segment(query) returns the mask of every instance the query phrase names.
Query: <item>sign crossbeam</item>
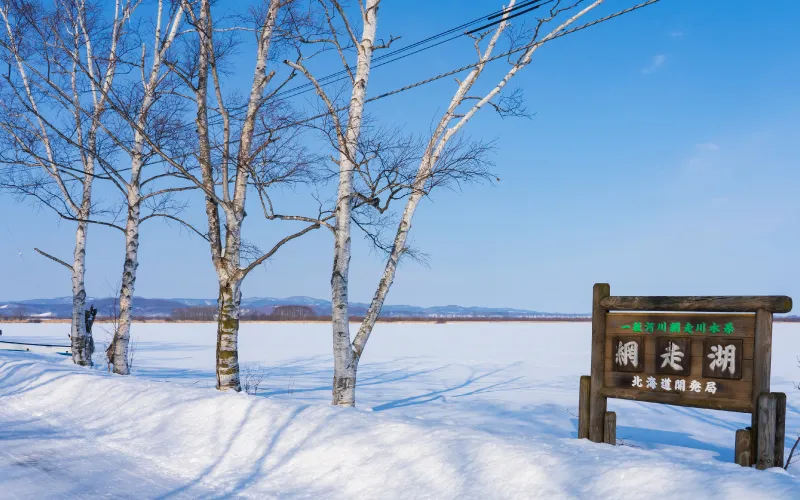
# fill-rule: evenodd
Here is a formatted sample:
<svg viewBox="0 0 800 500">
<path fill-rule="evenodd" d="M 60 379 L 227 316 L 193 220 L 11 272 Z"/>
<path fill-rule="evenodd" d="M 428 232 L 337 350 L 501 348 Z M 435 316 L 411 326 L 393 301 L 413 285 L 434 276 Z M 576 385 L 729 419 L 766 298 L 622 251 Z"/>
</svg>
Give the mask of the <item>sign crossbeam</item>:
<svg viewBox="0 0 800 500">
<path fill-rule="evenodd" d="M 790 297 L 784 296 L 607 296 L 600 301 L 600 307 L 608 311 L 614 310 L 621 311 L 688 311 L 721 312 L 755 312 L 760 309 L 773 313 L 789 313 L 792 308 L 792 301 Z"/>
</svg>

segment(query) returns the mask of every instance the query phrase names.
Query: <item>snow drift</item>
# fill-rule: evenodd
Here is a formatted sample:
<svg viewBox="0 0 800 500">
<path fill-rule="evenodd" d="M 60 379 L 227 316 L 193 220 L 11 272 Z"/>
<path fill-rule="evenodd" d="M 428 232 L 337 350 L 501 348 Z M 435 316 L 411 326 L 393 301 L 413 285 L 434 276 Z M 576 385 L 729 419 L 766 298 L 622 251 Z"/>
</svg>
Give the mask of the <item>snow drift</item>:
<svg viewBox="0 0 800 500">
<path fill-rule="evenodd" d="M 0 355 L 0 477 L 4 478 L 0 498 L 66 498 L 104 495 L 135 498 L 191 498 L 235 496 L 261 498 L 644 498 L 792 498 L 798 494 L 800 482 L 780 468 L 762 472 L 712 460 L 703 460 L 620 446 L 616 447 L 568 438 L 508 437 L 429 421 L 364 411 L 228 393 L 130 377 L 126 378 L 80 368 L 44 356 L 7 352 Z"/>
</svg>

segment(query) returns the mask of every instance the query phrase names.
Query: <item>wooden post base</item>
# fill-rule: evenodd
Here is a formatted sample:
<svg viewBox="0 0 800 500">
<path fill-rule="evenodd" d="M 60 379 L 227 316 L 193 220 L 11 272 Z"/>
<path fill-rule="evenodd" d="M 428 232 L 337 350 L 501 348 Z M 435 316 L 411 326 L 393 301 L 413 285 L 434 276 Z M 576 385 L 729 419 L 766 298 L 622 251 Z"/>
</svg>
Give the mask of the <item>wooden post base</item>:
<svg viewBox="0 0 800 500">
<path fill-rule="evenodd" d="M 785 393 L 761 393 L 758 398 L 758 403 L 755 411 L 758 412 L 756 435 L 756 461 L 756 468 L 762 470 L 773 467 L 783 467 L 784 454 L 786 398 Z"/>
<path fill-rule="evenodd" d="M 590 438 L 591 376 L 581 376 L 580 381 L 578 429 L 578 439 Z M 616 416 L 615 412 L 609 412 L 604 412 L 601 442 L 607 444 L 616 445 Z"/>
<path fill-rule="evenodd" d="M 607 444 L 616 445 L 616 416 L 615 412 L 610 412 L 606 411 L 604 419 L 604 431 L 603 442 Z"/>
<path fill-rule="evenodd" d="M 753 464 L 753 436 L 751 427 L 737 430 L 735 440 L 735 463 L 736 463 L 744 467 L 751 467 Z"/>
<path fill-rule="evenodd" d="M 578 435 L 579 439 L 589 438 L 590 402 L 590 398 L 591 376 L 581 376 L 580 379 L 579 402 L 579 412 Z"/>
</svg>

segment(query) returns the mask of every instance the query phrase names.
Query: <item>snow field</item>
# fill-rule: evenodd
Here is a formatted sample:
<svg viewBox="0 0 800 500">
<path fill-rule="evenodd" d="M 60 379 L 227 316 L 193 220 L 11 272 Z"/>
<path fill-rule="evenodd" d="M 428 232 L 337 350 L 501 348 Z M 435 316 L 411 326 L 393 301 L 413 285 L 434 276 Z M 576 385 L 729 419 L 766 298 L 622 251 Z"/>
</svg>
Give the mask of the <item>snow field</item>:
<svg viewBox="0 0 800 500">
<path fill-rule="evenodd" d="M 126 378 L 74 367 L 62 356 L 0 352 L 0 476 L 5 479 L 0 498 L 225 498 L 654 498 L 797 498 L 800 484 L 794 476 L 800 469 L 760 471 L 744 469 L 732 463 L 734 431 L 748 422 L 748 415 L 612 400 L 608 407 L 617 413 L 619 438 L 626 446 L 612 447 L 575 439 L 578 377 L 589 370 L 589 324 L 379 324 L 360 367 L 356 410 L 329 407 L 331 367 L 328 324 L 243 324 L 241 351 L 246 364 L 260 363 L 267 375 L 256 396 L 213 391 L 214 324 L 134 324 L 136 376 Z M 800 325 L 775 324 L 772 389 L 788 393 L 787 448 L 800 426 L 797 356 L 800 352 Z M 19 325 L 5 324 L 3 339 L 36 338 L 43 342 L 59 341 L 66 324 Z M 280 352 L 265 352 L 273 334 L 280 337 Z"/>
</svg>

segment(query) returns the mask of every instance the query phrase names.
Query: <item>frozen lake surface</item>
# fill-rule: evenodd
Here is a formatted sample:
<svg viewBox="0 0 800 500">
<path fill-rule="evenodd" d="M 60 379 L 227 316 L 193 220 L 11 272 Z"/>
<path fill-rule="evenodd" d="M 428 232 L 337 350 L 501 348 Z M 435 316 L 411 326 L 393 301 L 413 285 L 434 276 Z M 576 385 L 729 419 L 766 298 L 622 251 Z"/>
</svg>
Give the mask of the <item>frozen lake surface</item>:
<svg viewBox="0 0 800 500">
<path fill-rule="evenodd" d="M 590 323 L 524 323 L 378 324 L 359 367 L 356 411 L 330 408 L 332 366 L 330 325 L 324 324 L 246 323 L 240 331 L 240 358 L 245 369 L 265 373 L 256 397 L 218 393 L 214 390 L 215 324 L 133 324 L 134 376 L 127 378 L 105 375 L 99 353 L 95 370 L 76 369 L 62 356 L 0 352 L 0 443 L 0 476 L 12 478 L 13 488 L 0 490 L 0 498 L 127 497 L 330 497 L 441 498 L 469 497 L 664 498 L 787 498 L 800 492 L 800 466 L 761 472 L 733 465 L 734 431 L 749 425 L 749 415 L 609 399 L 609 410 L 616 411 L 619 446 L 615 448 L 576 440 L 579 376 L 589 374 Z M 788 394 L 786 455 L 800 429 L 800 367 L 800 324 L 775 323 L 771 390 Z M 66 344 L 69 324 L 2 324 L 3 340 Z M 94 328 L 98 354 L 109 337 L 100 323 Z"/>
</svg>

